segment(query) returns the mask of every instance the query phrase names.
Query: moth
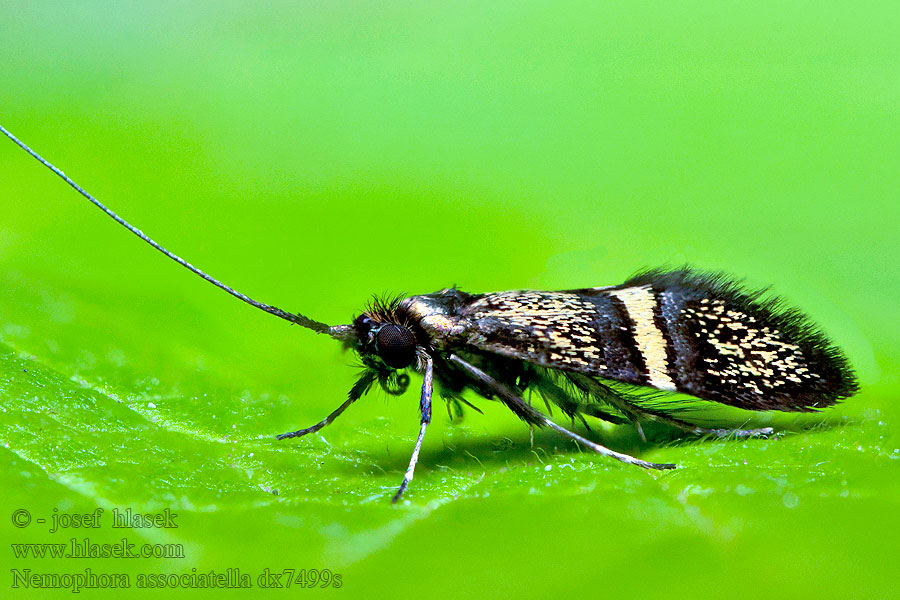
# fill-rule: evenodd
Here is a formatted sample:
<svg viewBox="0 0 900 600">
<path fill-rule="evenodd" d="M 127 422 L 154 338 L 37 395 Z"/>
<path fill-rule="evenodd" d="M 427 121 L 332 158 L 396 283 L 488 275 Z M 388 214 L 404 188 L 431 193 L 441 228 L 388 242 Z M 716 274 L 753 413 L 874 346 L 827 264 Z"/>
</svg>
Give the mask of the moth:
<svg viewBox="0 0 900 600">
<path fill-rule="evenodd" d="M 645 271 L 620 285 L 556 291 L 518 290 L 474 295 L 451 287 L 434 293 L 374 301 L 347 325 L 330 325 L 256 301 L 219 281 L 167 250 L 118 216 L 0 125 L 3 133 L 117 222 L 161 252 L 210 283 L 254 307 L 338 341 L 358 355 L 364 369 L 341 405 L 315 425 L 276 436 L 278 440 L 306 436 L 330 424 L 376 384 L 392 395 L 403 394 L 409 385 L 409 370 L 424 377 L 419 398 L 420 426 L 408 467 L 392 501 L 398 501 L 413 478 L 424 436 L 431 420 L 434 388 L 447 402 L 472 406 L 465 398 L 466 392 L 498 400 L 531 427 L 548 427 L 605 456 L 648 469 L 673 469 L 675 464 L 649 462 L 612 450 L 560 425 L 550 417 L 551 404 L 572 420 L 591 417 L 617 424 L 632 423 L 643 438 L 642 422 L 657 421 L 697 434 L 736 437 L 769 435 L 773 429 L 709 429 L 688 421 L 665 399 L 675 392 L 752 411 L 811 411 L 830 406 L 859 390 L 847 357 L 802 313 L 759 291 L 746 290 L 723 274 L 699 272 L 688 268 Z M 538 410 L 525 397 L 535 393 L 543 399 L 550 415 Z"/>
</svg>

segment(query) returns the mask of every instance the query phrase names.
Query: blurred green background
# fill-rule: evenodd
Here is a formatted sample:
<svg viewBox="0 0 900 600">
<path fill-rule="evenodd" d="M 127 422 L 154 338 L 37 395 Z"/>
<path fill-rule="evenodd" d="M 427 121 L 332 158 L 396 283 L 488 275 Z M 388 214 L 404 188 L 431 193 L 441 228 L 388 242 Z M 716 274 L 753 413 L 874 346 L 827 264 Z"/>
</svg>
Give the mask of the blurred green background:
<svg viewBox="0 0 900 600">
<path fill-rule="evenodd" d="M 179 529 L 125 531 L 132 543 L 184 543 L 185 559 L 23 559 L 0 547 L 5 590 L 15 569 L 44 573 L 182 573 L 237 568 L 255 578 L 264 569 L 329 569 L 342 575 L 342 588 L 280 592 L 373 597 L 541 597 L 568 594 L 655 598 L 749 595 L 771 598 L 896 597 L 900 496 L 898 309 L 900 305 L 900 10 L 895 2 L 452 3 L 6 2 L 0 5 L 0 122 L 122 215 L 186 259 L 254 297 L 332 323 L 347 322 L 375 292 L 424 293 L 455 284 L 468 291 L 569 288 L 617 283 L 641 267 L 689 263 L 772 288 L 808 313 L 847 351 L 864 391 L 822 416 L 759 416 L 794 432 L 778 440 L 694 441 L 658 429 L 645 445 L 628 426 L 599 432 L 609 446 L 682 467 L 674 472 L 649 473 L 586 453 L 554 434 L 538 432 L 531 447 L 527 428 L 494 402 L 453 425 L 439 405 L 406 504 L 388 503 L 408 460 L 418 423 L 416 392 L 394 399 L 376 391 L 315 438 L 277 444 L 272 435 L 314 423 L 339 404 L 355 378 L 353 359 L 329 340 L 254 311 L 179 268 L 111 222 L 10 142 L 0 139 L 0 421 L 3 539 L 15 543 L 120 540 L 123 530 L 48 532 L 45 526 L 13 527 L 9 515 L 19 507 L 42 516 L 116 508 L 179 513 Z M 18 588 L 12 597 L 53 597 L 71 592 Z M 192 596 L 245 597 L 247 592 L 193 589 Z M 92 597 L 123 593 L 85 590 Z"/>
</svg>

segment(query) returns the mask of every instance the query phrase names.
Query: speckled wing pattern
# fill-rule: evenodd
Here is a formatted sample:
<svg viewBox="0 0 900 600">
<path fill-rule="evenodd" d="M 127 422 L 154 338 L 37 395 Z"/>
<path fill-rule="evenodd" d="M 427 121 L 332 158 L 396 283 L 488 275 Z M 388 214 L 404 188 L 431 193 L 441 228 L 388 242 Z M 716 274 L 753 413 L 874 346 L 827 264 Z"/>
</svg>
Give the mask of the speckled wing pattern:
<svg viewBox="0 0 900 600">
<path fill-rule="evenodd" d="M 748 292 L 719 274 L 704 274 L 685 269 L 674 271 L 650 271 L 637 276 L 619 286 L 551 292 L 522 290 L 474 296 L 459 314 L 470 324 L 466 344 L 484 351 L 524 360 L 537 365 L 672 392 L 682 392 L 704 399 L 755 410 L 805 411 L 828 406 L 857 391 L 853 373 L 842 353 L 798 311 L 784 308 L 778 298 L 764 299 L 761 292 Z"/>
</svg>

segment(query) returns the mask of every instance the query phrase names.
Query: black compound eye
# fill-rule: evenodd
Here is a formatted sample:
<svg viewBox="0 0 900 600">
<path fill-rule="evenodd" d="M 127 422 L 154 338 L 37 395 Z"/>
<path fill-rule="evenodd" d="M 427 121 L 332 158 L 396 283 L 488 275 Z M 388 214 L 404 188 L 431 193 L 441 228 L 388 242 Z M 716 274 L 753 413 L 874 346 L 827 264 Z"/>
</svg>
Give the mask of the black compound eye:
<svg viewBox="0 0 900 600">
<path fill-rule="evenodd" d="M 414 360 L 416 356 L 416 340 L 414 335 L 408 328 L 394 324 L 387 324 L 380 328 L 376 337 L 378 355 L 387 365 L 393 368 L 404 368 L 409 366 Z"/>
</svg>

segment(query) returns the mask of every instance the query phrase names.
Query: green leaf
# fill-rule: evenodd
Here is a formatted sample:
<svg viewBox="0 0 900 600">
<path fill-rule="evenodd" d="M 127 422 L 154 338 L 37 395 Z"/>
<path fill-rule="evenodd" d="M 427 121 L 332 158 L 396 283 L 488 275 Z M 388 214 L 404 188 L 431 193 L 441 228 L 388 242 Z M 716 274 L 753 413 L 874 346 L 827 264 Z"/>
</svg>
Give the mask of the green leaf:
<svg viewBox="0 0 900 600">
<path fill-rule="evenodd" d="M 330 340 L 248 308 L 181 269 L 108 220 L 12 144 L 0 142 L 0 464 L 2 532 L 9 543 L 181 544 L 183 558 L 24 558 L 0 548 L 8 586 L 26 569 L 38 575 L 124 573 L 134 590 L 141 574 L 243 573 L 254 590 L 191 589 L 196 596 L 256 596 L 263 571 L 327 569 L 341 575 L 341 587 L 315 591 L 362 597 L 766 597 L 897 597 L 896 539 L 900 536 L 900 358 L 896 317 L 900 305 L 898 124 L 896 79 L 897 15 L 894 5 L 818 6 L 579 4 L 266 5 L 63 6 L 13 2 L 0 9 L 5 48 L 0 122 L 133 223 L 184 258 L 254 298 L 334 324 L 348 322 L 374 292 L 428 293 L 453 284 L 472 292 L 522 288 L 559 289 L 617 283 L 641 267 L 688 262 L 767 285 L 805 311 L 844 349 L 861 376 L 862 392 L 835 409 L 807 416 L 755 416 L 787 433 L 776 439 L 696 440 L 656 427 L 645 444 L 631 427 L 595 427 L 596 438 L 617 450 L 680 465 L 673 472 L 648 472 L 599 457 L 548 431 L 530 431 L 499 404 L 471 397 L 483 411 L 454 424 L 437 405 L 410 490 L 396 507 L 389 502 L 408 463 L 418 426 L 417 378 L 399 399 L 375 391 L 314 437 L 278 442 L 274 435 L 314 424 L 340 404 L 356 377 L 355 359 Z M 177 528 L 113 528 L 113 510 L 173 514 Z M 51 529 L 54 521 L 103 509 L 101 527 Z M 40 589 L 9 588 L 13 598 L 72 596 L 39 578 Z M 93 597 L 131 595 L 126 589 L 83 589 Z M 155 589 L 139 593 L 167 598 L 185 590 Z"/>
</svg>

